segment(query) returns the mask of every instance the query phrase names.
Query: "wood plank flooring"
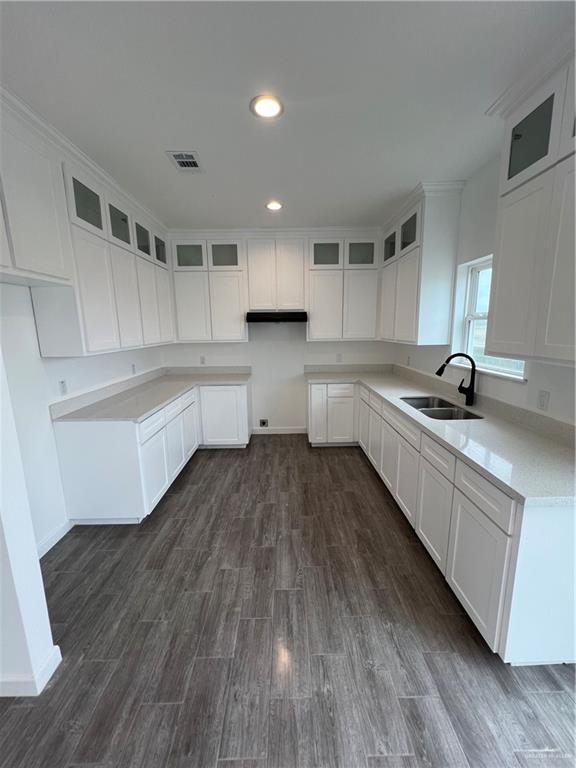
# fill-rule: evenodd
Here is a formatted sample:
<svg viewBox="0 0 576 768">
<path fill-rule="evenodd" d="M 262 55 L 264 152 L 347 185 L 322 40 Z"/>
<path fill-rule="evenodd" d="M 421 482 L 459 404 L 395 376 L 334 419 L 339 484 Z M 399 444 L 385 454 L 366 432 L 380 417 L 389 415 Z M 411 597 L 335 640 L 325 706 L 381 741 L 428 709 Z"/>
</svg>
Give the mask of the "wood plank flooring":
<svg viewBox="0 0 576 768">
<path fill-rule="evenodd" d="M 43 558 L 42 565 L 54 635 L 65 659 L 42 696 L 28 699 L 0 699 L 0 767 L 5 768 L 437 768 L 567 768 L 574 765 L 574 669 L 566 666 L 510 668 L 489 651 L 379 479 L 358 448 L 310 449 L 304 435 L 254 437 L 246 450 L 198 451 L 152 515 L 140 526 L 76 527 Z"/>
</svg>

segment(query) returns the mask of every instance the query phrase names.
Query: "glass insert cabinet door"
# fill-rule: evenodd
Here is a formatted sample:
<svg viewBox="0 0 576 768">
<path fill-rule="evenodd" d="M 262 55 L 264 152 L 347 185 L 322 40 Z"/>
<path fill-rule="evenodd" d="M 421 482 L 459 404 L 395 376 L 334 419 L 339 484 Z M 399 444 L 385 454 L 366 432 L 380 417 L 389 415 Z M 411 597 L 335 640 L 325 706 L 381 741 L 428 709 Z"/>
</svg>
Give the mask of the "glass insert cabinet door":
<svg viewBox="0 0 576 768">
<path fill-rule="evenodd" d="M 354 240 L 346 240 L 346 266 L 358 268 L 368 268 L 376 266 L 376 250 L 374 241 Z"/>
<path fill-rule="evenodd" d="M 76 219 L 81 223 L 87 223 L 93 228 L 101 232 L 104 230 L 100 195 L 73 175 L 72 180 L 72 188 L 74 203 L 74 211 Z"/>
<path fill-rule="evenodd" d="M 549 150 L 555 95 L 551 94 L 547 99 L 533 110 L 512 128 L 510 139 L 508 171 L 508 179 L 511 179 L 546 156 Z"/>
<path fill-rule="evenodd" d="M 136 244 L 137 249 L 143 253 L 150 256 L 151 252 L 150 231 L 140 224 L 136 222 L 135 224 Z"/>
<path fill-rule="evenodd" d="M 167 264 L 166 247 L 165 241 L 157 236 L 154 236 L 155 260 L 163 264 Z"/>
<path fill-rule="evenodd" d="M 311 243 L 311 260 L 310 267 L 313 269 L 333 269 L 342 267 L 342 241 L 338 240 L 332 240 L 322 241 L 318 240 Z"/>
<path fill-rule="evenodd" d="M 385 262 L 395 257 L 397 249 L 397 234 L 396 229 L 385 238 L 384 243 L 384 254 L 383 258 Z"/>
<path fill-rule="evenodd" d="M 418 212 L 414 212 L 409 218 L 402 223 L 400 232 L 401 250 L 404 251 L 417 242 Z"/>
<path fill-rule="evenodd" d="M 240 242 L 213 241 L 209 243 L 210 268 L 217 270 L 239 270 L 243 268 L 243 256 Z"/>
<path fill-rule="evenodd" d="M 182 243 L 176 244 L 175 248 L 176 262 L 175 267 L 181 269 L 206 270 L 205 243 L 197 242 L 199 243 Z"/>
<path fill-rule="evenodd" d="M 109 211 L 110 227 L 110 233 L 113 238 L 127 244 L 131 244 L 130 223 L 128 215 L 123 211 L 114 205 L 109 203 L 108 207 Z"/>
</svg>

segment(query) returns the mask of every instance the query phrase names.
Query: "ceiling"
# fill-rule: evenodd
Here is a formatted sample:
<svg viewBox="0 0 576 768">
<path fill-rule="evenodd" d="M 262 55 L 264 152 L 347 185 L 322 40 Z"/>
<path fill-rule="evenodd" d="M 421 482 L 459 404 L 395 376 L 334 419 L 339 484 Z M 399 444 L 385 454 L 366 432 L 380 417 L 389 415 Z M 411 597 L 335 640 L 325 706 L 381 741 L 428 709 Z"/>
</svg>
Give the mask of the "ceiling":
<svg viewBox="0 0 576 768">
<path fill-rule="evenodd" d="M 298 227 L 381 224 L 418 181 L 464 179 L 497 153 L 502 134 L 501 120 L 483 115 L 495 98 L 573 29 L 574 5 L 568 2 L 403 2 L 361 3 L 25 2 L 1 3 L 0 78 L 3 84 L 68 137 L 171 228 Z M 251 97 L 267 90 L 278 94 L 285 106 L 284 116 L 270 124 L 256 119 L 247 109 Z M 195 176 L 177 171 L 163 152 L 167 149 L 198 150 L 205 172 Z M 284 210 L 272 215 L 263 207 L 271 197 L 284 201 Z"/>
</svg>

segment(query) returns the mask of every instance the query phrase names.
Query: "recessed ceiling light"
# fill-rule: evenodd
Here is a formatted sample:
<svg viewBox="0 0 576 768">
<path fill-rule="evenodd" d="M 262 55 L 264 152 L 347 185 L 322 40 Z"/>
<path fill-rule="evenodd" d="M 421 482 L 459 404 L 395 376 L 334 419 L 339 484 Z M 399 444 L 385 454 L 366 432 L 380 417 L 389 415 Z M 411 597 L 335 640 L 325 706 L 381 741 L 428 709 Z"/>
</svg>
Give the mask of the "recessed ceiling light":
<svg viewBox="0 0 576 768">
<path fill-rule="evenodd" d="M 278 211 L 282 209 L 283 205 L 282 203 L 276 200 L 271 200 L 266 204 L 266 208 L 271 211 Z"/>
<path fill-rule="evenodd" d="M 273 118 L 279 116 L 283 111 L 283 106 L 279 100 L 275 96 L 269 95 L 257 95 L 250 103 L 250 110 L 257 116 L 265 118 Z"/>
</svg>

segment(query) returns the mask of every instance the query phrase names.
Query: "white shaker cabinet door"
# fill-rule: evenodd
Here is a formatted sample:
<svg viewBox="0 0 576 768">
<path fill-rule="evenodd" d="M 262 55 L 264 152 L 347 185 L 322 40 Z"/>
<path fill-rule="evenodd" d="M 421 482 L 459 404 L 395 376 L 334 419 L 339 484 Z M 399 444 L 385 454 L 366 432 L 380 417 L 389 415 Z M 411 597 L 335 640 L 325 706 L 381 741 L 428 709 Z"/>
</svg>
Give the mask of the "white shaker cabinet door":
<svg viewBox="0 0 576 768">
<path fill-rule="evenodd" d="M 380 292 L 379 321 L 379 331 L 378 335 L 380 339 L 389 340 L 394 340 L 394 326 L 396 299 L 397 265 L 397 261 L 384 268 L 381 273 Z"/>
<path fill-rule="evenodd" d="M 138 256 L 137 263 L 137 270 L 143 331 L 144 345 L 157 344 L 161 341 L 159 310 L 155 274 L 156 267 L 151 263 Z"/>
<path fill-rule="evenodd" d="M 303 310 L 305 305 L 304 294 L 304 273 L 305 253 L 303 240 L 294 238 L 276 239 L 276 305 L 279 310 Z"/>
<path fill-rule="evenodd" d="M 456 488 L 453 503 L 446 579 L 491 649 L 496 651 L 498 644 L 505 587 L 505 580 L 509 556 L 511 539 Z"/>
<path fill-rule="evenodd" d="M 167 462 L 166 439 L 166 429 L 160 429 L 156 434 L 143 443 L 140 449 L 141 453 L 141 464 L 147 514 L 151 512 L 161 498 L 169 484 Z"/>
<path fill-rule="evenodd" d="M 199 444 L 198 409 L 198 403 L 195 402 L 190 405 L 182 412 L 184 444 L 184 452 L 186 460 L 192 456 L 196 450 Z"/>
<path fill-rule="evenodd" d="M 140 307 L 136 266 L 136 257 L 125 249 L 111 245 L 111 259 L 120 337 L 120 343 L 122 347 L 136 347 L 143 345 L 142 322 Z"/>
<path fill-rule="evenodd" d="M 548 247 L 540 265 L 542 277 L 539 282 L 541 293 L 540 313 L 537 325 L 535 356 L 565 361 L 574 361 L 575 295 L 575 190 L 574 155 L 555 166 L 554 185 L 551 208 Z"/>
<path fill-rule="evenodd" d="M 160 332 L 160 338 L 162 342 L 169 342 L 174 340 L 174 317 L 172 295 L 172 290 L 170 280 L 170 273 L 165 269 L 161 267 L 155 267 L 156 283 L 158 301 L 158 305 Z"/>
<path fill-rule="evenodd" d="M 342 338 L 343 307 L 343 270 L 309 270 L 309 340 L 334 340 Z"/>
<path fill-rule="evenodd" d="M 276 308 L 276 258 L 275 241 L 271 239 L 248 239 L 247 244 L 248 278 L 249 288 L 249 309 L 254 310 L 272 310 Z"/>
<path fill-rule="evenodd" d="M 370 408 L 369 420 L 368 456 L 372 463 L 379 472 L 380 472 L 382 451 L 382 417 Z"/>
<path fill-rule="evenodd" d="M 362 398 L 359 402 L 358 431 L 358 439 L 360 446 L 366 454 L 368 453 L 369 435 L 370 409 L 367 403 Z"/>
<path fill-rule="evenodd" d="M 211 340 L 211 330 L 210 307 L 208 272 L 184 272 L 176 271 L 174 275 L 175 298 L 178 340 L 183 341 L 204 341 Z"/>
<path fill-rule="evenodd" d="M 74 226 L 73 240 L 79 298 L 83 320 L 86 348 L 88 352 L 94 352 L 119 349 L 120 341 L 109 244 L 99 237 Z"/>
<path fill-rule="evenodd" d="M 394 496 L 396 493 L 398 458 L 398 443 L 400 438 L 394 429 L 387 423 L 385 419 L 382 419 L 382 437 L 381 460 L 380 474 L 385 484 Z"/>
<path fill-rule="evenodd" d="M 328 397 L 328 443 L 347 443 L 354 441 L 354 398 L 348 397 Z"/>
<path fill-rule="evenodd" d="M 395 314 L 394 337 L 397 341 L 416 342 L 418 334 L 419 275 L 420 271 L 420 248 L 418 247 L 396 262 L 397 268 L 395 305 Z"/>
<path fill-rule="evenodd" d="M 312 384 L 309 389 L 309 441 L 314 444 L 319 443 L 325 443 L 327 440 L 327 388 L 325 384 Z"/>
<path fill-rule="evenodd" d="M 451 482 L 441 474 L 425 459 L 421 457 L 420 463 L 417 514 L 416 533 L 441 571 L 445 574 L 447 557 L 452 506 L 453 486 Z"/>
<path fill-rule="evenodd" d="M 344 272 L 343 338 L 348 339 L 374 339 L 376 335 L 378 292 L 378 272 L 374 270 L 351 269 Z"/>
<path fill-rule="evenodd" d="M 203 441 L 203 445 L 245 445 L 248 441 L 247 387 L 239 386 L 204 386 L 200 388 Z"/>
<path fill-rule="evenodd" d="M 398 504 L 412 526 L 415 527 L 416 523 L 416 518 L 418 494 L 419 462 L 420 455 L 418 451 L 405 441 L 402 437 L 398 436 L 397 473 L 396 491 L 395 496 Z"/>
<path fill-rule="evenodd" d="M 165 428 L 166 434 L 166 448 L 168 475 L 169 483 L 175 478 L 185 464 L 184 437 L 184 427 L 182 414 L 179 414 L 167 424 Z"/>
<path fill-rule="evenodd" d="M 212 330 L 212 338 L 216 341 L 243 341 L 246 337 L 246 327 L 245 316 L 246 312 L 245 279 L 244 271 L 233 271 L 227 272 L 209 272 Z"/>
</svg>

